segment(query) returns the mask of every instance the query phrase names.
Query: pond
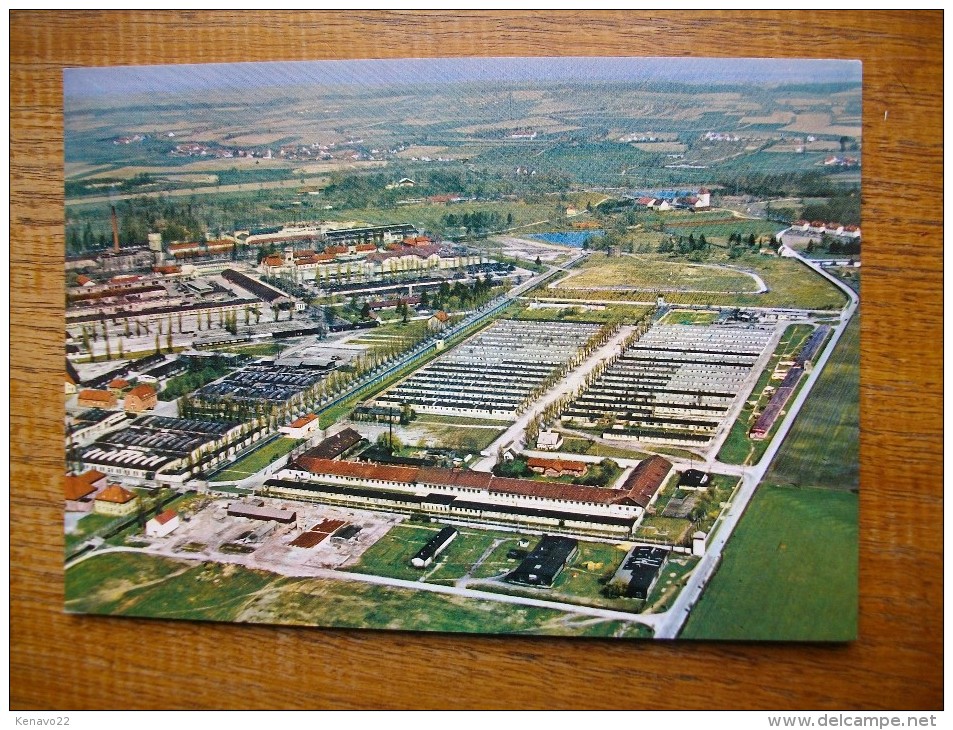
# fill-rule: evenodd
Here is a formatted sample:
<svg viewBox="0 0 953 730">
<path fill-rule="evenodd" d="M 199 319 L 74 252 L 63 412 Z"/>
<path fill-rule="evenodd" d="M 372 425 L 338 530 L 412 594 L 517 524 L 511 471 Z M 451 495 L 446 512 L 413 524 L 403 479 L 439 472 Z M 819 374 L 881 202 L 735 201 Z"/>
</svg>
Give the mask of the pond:
<svg viewBox="0 0 953 730">
<path fill-rule="evenodd" d="M 594 230 L 532 234 L 527 237 L 555 244 L 564 245 L 574 247 L 581 248 L 585 240 L 590 237 L 595 238 L 603 237 L 606 231 L 599 229 L 592 229 Z"/>
</svg>

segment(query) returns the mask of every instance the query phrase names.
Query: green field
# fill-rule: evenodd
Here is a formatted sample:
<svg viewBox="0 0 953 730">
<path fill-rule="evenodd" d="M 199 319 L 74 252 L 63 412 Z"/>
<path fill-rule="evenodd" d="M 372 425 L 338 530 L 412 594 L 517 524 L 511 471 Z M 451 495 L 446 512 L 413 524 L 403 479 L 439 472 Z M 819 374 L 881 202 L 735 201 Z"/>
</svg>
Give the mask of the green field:
<svg viewBox="0 0 953 730">
<path fill-rule="evenodd" d="M 767 220 L 737 219 L 732 219 L 728 213 L 723 213 L 715 220 L 694 222 L 690 221 L 680 222 L 676 225 L 666 224 L 666 230 L 676 235 L 687 237 L 690 233 L 697 239 L 703 235 L 711 242 L 717 242 L 726 243 L 729 236 L 736 233 L 741 235 L 746 242 L 751 233 L 758 239 L 763 237 L 769 238 L 785 228 L 784 226 Z"/>
<path fill-rule="evenodd" d="M 693 639 L 799 640 L 847 641 L 856 638 L 858 601 L 858 496 L 852 493 L 817 489 L 798 489 L 766 485 L 760 486 L 725 550 L 723 562 L 691 614 L 681 636 Z"/>
<path fill-rule="evenodd" d="M 67 554 L 71 552 L 97 532 L 113 523 L 121 522 L 122 518 L 113 517 L 90 512 L 77 521 L 74 531 L 64 533 L 65 547 Z"/>
<path fill-rule="evenodd" d="M 496 428 L 458 426 L 447 424 L 421 423 L 415 420 L 416 432 L 424 431 L 427 435 L 427 440 L 439 447 L 452 449 L 461 452 L 477 453 L 486 448 L 505 432 L 507 423 L 497 421 Z"/>
<path fill-rule="evenodd" d="M 569 276 L 559 282 L 557 291 L 589 288 L 616 287 L 638 290 L 660 288 L 677 288 L 687 291 L 724 292 L 756 292 L 758 288 L 756 281 L 744 273 L 714 266 L 674 260 L 655 254 L 613 258 L 591 257 L 579 267 L 580 273 Z"/>
<path fill-rule="evenodd" d="M 828 310 L 842 309 L 846 302 L 846 297 L 839 289 L 815 272 L 795 259 L 747 253 L 731 260 L 722 252 L 715 252 L 706 260 L 710 263 L 729 263 L 733 266 L 757 273 L 764 281 L 769 291 L 762 293 L 713 294 L 702 291 L 666 292 L 664 296 L 667 303 L 709 306 L 736 306 L 783 307 Z M 629 285 L 650 289 L 686 286 L 665 273 L 675 271 L 654 265 L 661 257 L 657 254 L 636 255 L 633 260 L 645 260 L 648 265 L 642 274 Z M 577 300 L 630 301 L 632 292 L 618 290 L 554 288 L 547 290 L 563 298 Z M 720 280 L 695 276 L 689 288 L 710 288 Z M 568 280 L 569 286 L 578 285 L 579 278 Z M 592 282 L 591 286 L 606 286 Z M 598 273 L 594 268 L 593 277 Z"/>
<path fill-rule="evenodd" d="M 447 416 L 435 414 L 425 413 L 416 415 L 413 421 L 414 424 L 434 424 L 464 426 L 488 426 L 499 427 L 503 422 L 499 420 L 482 418 L 457 416 Z"/>
<path fill-rule="evenodd" d="M 607 304 L 601 309 L 588 309 L 584 307 L 568 304 L 560 306 L 533 308 L 525 307 L 511 317 L 516 320 L 612 323 L 635 323 L 651 311 L 651 307 L 641 306 Z"/>
<path fill-rule="evenodd" d="M 669 311 L 661 320 L 660 324 L 670 325 L 674 324 L 691 325 L 703 325 L 710 324 L 716 321 L 719 315 L 718 311 L 703 310 L 699 311 L 691 310 L 676 310 Z"/>
<path fill-rule="evenodd" d="M 210 482 L 234 481 L 243 479 L 256 473 L 269 464 L 293 450 L 301 441 L 296 439 L 284 438 L 277 438 L 245 456 L 211 478 Z"/>
<path fill-rule="evenodd" d="M 569 617 L 561 611 L 508 604 L 348 581 L 286 577 L 233 565 L 174 560 L 134 553 L 115 553 L 94 556 L 66 570 L 65 607 L 69 612 L 205 620 L 453 632 L 526 633 L 556 635 L 603 636 L 646 636 L 645 630 L 619 621 L 594 621 L 589 617 Z"/>
<path fill-rule="evenodd" d="M 855 317 L 846 329 L 833 354 L 726 549 L 723 562 L 688 621 L 683 636 L 690 638 L 712 638 L 846 640 L 856 637 L 858 561 L 858 489 L 859 317 Z"/>
<path fill-rule="evenodd" d="M 465 577 L 483 554 L 497 541 L 513 541 L 513 547 L 520 538 L 535 539 L 516 533 L 478 529 L 459 528 L 459 534 L 427 569 L 418 569 L 410 566 L 410 559 L 434 535 L 442 529 L 442 525 L 406 521 L 391 528 L 385 535 L 366 551 L 351 569 L 355 571 L 409 580 L 419 580 L 425 576 L 438 582 L 451 582 Z M 482 576 L 482 568 L 473 574 Z"/>
<path fill-rule="evenodd" d="M 563 445 L 559 451 L 563 453 L 582 454 L 614 458 L 643 459 L 649 457 L 648 453 L 637 450 L 611 446 L 579 437 L 564 436 Z"/>
<path fill-rule="evenodd" d="M 499 578 L 517 567 L 519 561 L 506 556 L 511 549 L 530 550 L 539 540 L 539 536 L 489 529 L 459 528 L 459 534 L 428 568 L 420 569 L 410 567 L 410 559 L 443 526 L 424 523 L 403 522 L 393 528 L 362 555 L 359 562 L 349 570 L 394 578 L 452 585 L 463 578 L 486 579 Z M 545 590 L 522 587 L 504 583 L 472 583 L 470 587 L 477 590 L 528 596 L 538 599 L 605 607 L 634 612 L 642 605 L 629 599 L 611 599 L 600 595 L 604 584 L 619 566 L 630 544 L 625 542 L 617 544 L 580 540 L 578 555 L 557 578 L 552 589 Z M 520 539 L 528 541 L 529 547 L 519 548 Z"/>
<path fill-rule="evenodd" d="M 799 486 L 821 486 L 833 489 L 857 489 L 859 485 L 859 388 L 860 366 L 860 318 L 856 315 L 845 330 L 825 368 L 788 435 L 784 444 L 766 477 L 766 481 L 782 485 Z"/>
<path fill-rule="evenodd" d="M 653 540 L 659 540 L 672 545 L 682 545 L 692 527 L 692 523 L 688 519 L 672 518 L 657 516 L 646 516 L 643 520 L 636 532 L 635 537 Z"/>
<path fill-rule="evenodd" d="M 627 542 L 609 543 L 579 540 L 579 553 L 558 576 L 551 588 L 532 588 L 501 582 L 471 584 L 471 587 L 486 591 L 529 597 L 544 600 L 597 607 L 636 613 L 644 609 L 643 601 L 624 598 L 609 598 L 602 594 L 603 589 L 620 565 L 631 545 Z M 506 559 L 507 550 L 517 547 L 516 539 L 498 546 L 475 574 L 491 578 L 496 577 L 515 568 L 519 561 Z M 530 548 L 538 541 L 537 537 L 531 540 Z"/>
</svg>

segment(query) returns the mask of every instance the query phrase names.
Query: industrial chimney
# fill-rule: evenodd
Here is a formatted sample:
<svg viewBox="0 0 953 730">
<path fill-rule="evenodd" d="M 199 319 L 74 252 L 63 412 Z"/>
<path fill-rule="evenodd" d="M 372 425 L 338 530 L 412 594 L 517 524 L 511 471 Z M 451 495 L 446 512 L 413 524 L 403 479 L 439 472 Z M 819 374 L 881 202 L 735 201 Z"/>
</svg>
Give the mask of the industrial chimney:
<svg viewBox="0 0 953 730">
<path fill-rule="evenodd" d="M 113 239 L 114 253 L 118 254 L 120 250 L 119 231 L 115 206 L 111 206 L 111 216 L 113 235 Z"/>
</svg>

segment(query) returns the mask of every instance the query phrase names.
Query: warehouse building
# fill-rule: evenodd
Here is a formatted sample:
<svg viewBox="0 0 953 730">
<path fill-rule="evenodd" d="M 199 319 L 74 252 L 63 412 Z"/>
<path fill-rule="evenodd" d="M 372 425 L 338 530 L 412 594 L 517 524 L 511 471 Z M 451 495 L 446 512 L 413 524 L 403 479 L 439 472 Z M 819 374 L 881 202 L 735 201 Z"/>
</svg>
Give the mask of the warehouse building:
<svg viewBox="0 0 953 730">
<path fill-rule="evenodd" d="M 248 503 L 234 502 L 229 505 L 227 511 L 228 516 L 264 521 L 270 521 L 282 524 L 292 524 L 296 522 L 297 515 L 295 511 L 286 510 Z"/>
<path fill-rule="evenodd" d="M 623 483 L 622 489 L 628 492 L 639 506 L 646 510 L 655 500 L 673 466 L 670 462 L 660 456 L 655 455 L 640 462 L 630 473 Z"/>
<path fill-rule="evenodd" d="M 456 529 L 450 526 L 446 526 L 436 534 L 412 557 L 410 562 L 413 567 L 420 568 L 429 567 L 437 556 L 451 543 L 458 533 Z"/>
<path fill-rule="evenodd" d="M 516 569 L 505 577 L 508 582 L 537 587 L 551 588 L 560 573 L 572 560 L 578 553 L 578 541 L 572 538 L 558 536 L 544 535 L 540 541 Z"/>
<path fill-rule="evenodd" d="M 137 419 L 126 428 L 105 434 L 78 453 L 78 459 L 86 468 L 94 468 L 109 475 L 150 481 L 157 480 L 169 483 L 181 483 L 193 473 L 222 463 L 233 457 L 237 450 L 244 448 L 260 437 L 261 433 L 234 422 L 216 422 L 148 415 Z"/>
</svg>

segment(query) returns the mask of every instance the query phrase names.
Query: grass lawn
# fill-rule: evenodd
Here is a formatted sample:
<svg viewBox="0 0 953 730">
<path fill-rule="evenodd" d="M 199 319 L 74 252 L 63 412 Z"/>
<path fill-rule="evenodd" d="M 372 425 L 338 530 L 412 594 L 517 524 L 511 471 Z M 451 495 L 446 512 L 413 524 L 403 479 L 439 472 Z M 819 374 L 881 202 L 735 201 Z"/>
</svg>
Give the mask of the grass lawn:
<svg viewBox="0 0 953 730">
<path fill-rule="evenodd" d="M 780 425 L 782 419 L 777 420 L 768 438 L 759 441 L 750 439 L 748 435 L 756 420 L 754 416 L 755 410 L 761 413 L 771 398 L 763 395 L 764 388 L 770 383 L 776 385 L 781 381 L 771 381 L 770 376 L 779 361 L 792 359 L 803 345 L 813 330 L 809 325 L 790 325 L 783 334 L 774 352 L 759 377 L 748 399 L 743 406 L 719 452 L 718 459 L 724 463 L 735 464 L 757 463 L 771 442 L 771 437 Z M 758 404 L 757 410 L 750 404 L 756 400 Z"/>
<path fill-rule="evenodd" d="M 429 523 L 418 523 L 406 521 L 393 527 L 382 537 L 363 553 L 359 561 L 349 569 L 358 572 L 407 580 L 418 580 L 427 572 L 410 566 L 410 559 L 443 527 Z M 447 550 L 463 537 L 458 535 Z"/>
<path fill-rule="evenodd" d="M 544 600 L 605 608 L 636 613 L 642 609 L 642 602 L 621 598 L 607 598 L 601 594 L 604 586 L 621 564 L 632 543 L 621 542 L 616 544 L 599 542 L 579 541 L 579 553 L 559 575 L 550 589 L 533 588 L 504 583 L 473 585 L 480 590 L 524 596 Z M 497 547 L 474 575 L 485 577 L 496 577 L 515 568 L 519 561 L 506 559 L 506 552 L 518 545 L 514 540 Z M 537 536 L 530 540 L 530 549 L 539 541 Z"/>
<path fill-rule="evenodd" d="M 457 632 L 533 633 L 560 635 L 608 635 L 645 636 L 644 631 L 620 622 L 592 622 L 555 610 L 522 606 L 354 582 L 308 578 L 290 578 L 233 565 L 179 561 L 133 553 L 118 553 L 95 556 L 69 569 L 66 574 L 66 609 L 75 612 L 205 620 Z"/>
<path fill-rule="evenodd" d="M 269 464 L 293 450 L 302 441 L 283 437 L 274 440 L 256 449 L 210 479 L 209 482 L 233 481 L 242 479 L 254 474 L 264 468 Z"/>
<path fill-rule="evenodd" d="M 563 445 L 559 451 L 560 453 L 581 454 L 614 458 L 642 459 L 647 458 L 649 454 L 633 449 L 627 449 L 607 445 L 579 437 L 564 436 Z"/>
<path fill-rule="evenodd" d="M 120 521 L 125 518 L 120 518 L 98 514 L 90 512 L 77 521 L 74 531 L 65 533 L 65 549 L 67 554 L 73 551 L 100 529 L 104 528 L 113 523 Z"/>
<path fill-rule="evenodd" d="M 419 430 L 426 431 L 432 441 L 438 446 L 471 453 L 476 453 L 486 448 L 504 433 L 508 424 L 497 421 L 498 428 L 471 428 L 446 424 L 439 424 L 421 423 L 415 420 L 414 424 L 419 426 Z"/>
<path fill-rule="evenodd" d="M 678 545 L 682 543 L 693 525 L 688 519 L 672 518 L 657 516 L 646 516 L 635 533 L 636 539 L 643 538 L 664 541 L 668 544 Z"/>
<path fill-rule="evenodd" d="M 846 641 L 856 638 L 858 601 L 858 496 L 852 493 L 818 489 L 795 489 L 767 484 L 760 486 L 726 548 L 720 567 L 692 612 L 681 636 L 696 639 L 800 640 Z"/>
<path fill-rule="evenodd" d="M 585 307 L 568 304 L 566 306 L 554 307 L 529 308 L 525 307 L 510 317 L 513 319 L 527 321 L 563 321 L 567 322 L 624 323 L 633 323 L 638 321 L 652 309 L 645 306 L 617 305 L 611 304 L 605 305 L 603 309 L 586 309 Z"/>
<path fill-rule="evenodd" d="M 673 260 L 668 257 L 654 254 L 611 258 L 591 257 L 579 267 L 580 273 L 567 277 L 560 282 L 558 291 L 565 290 L 607 287 L 625 287 L 635 289 L 650 289 L 658 287 L 683 289 L 687 291 L 701 291 L 756 292 L 758 287 L 755 280 L 743 273 L 706 264 L 701 265 L 683 261 Z"/>
<path fill-rule="evenodd" d="M 519 539 L 525 537 L 532 542 L 539 539 L 517 533 L 473 528 L 458 528 L 458 534 L 446 549 L 437 557 L 432 565 L 425 569 L 418 569 L 410 566 L 410 558 L 444 526 L 434 523 L 417 523 L 406 521 L 395 526 L 362 555 L 358 563 L 349 570 L 408 580 L 417 580 L 426 576 L 427 581 L 448 584 L 465 576 L 484 553 L 498 541 L 511 544 L 507 549 L 515 547 Z M 473 574 L 478 577 L 486 577 L 482 568 Z M 498 553 L 497 549 L 488 558 L 489 562 Z"/>
<path fill-rule="evenodd" d="M 665 315 L 660 324 L 670 325 L 674 324 L 693 325 L 699 325 L 710 324 L 716 321 L 720 313 L 715 311 L 677 310 L 672 310 Z"/>
<path fill-rule="evenodd" d="M 663 569 L 662 574 L 645 602 L 645 609 L 651 609 L 652 613 L 665 612 L 675 599 L 688 576 L 697 564 L 699 559 L 688 555 L 679 555 L 671 554 Z"/>
<path fill-rule="evenodd" d="M 505 422 L 495 419 L 487 419 L 471 417 L 453 416 L 449 416 L 425 413 L 416 415 L 411 424 L 434 424 L 460 426 L 489 426 L 498 427 Z"/>
<path fill-rule="evenodd" d="M 665 298 L 668 303 L 713 306 L 749 306 L 801 308 L 821 310 L 839 310 L 846 304 L 846 297 L 839 289 L 805 265 L 794 259 L 746 253 L 735 259 L 729 259 L 724 252 L 716 250 L 705 262 L 714 264 L 725 263 L 755 272 L 761 276 L 769 290 L 764 293 L 710 294 L 703 291 L 665 292 Z M 674 269 L 667 270 L 652 263 L 663 260 L 685 266 L 676 259 L 655 254 L 648 254 L 629 257 L 636 261 L 644 260 L 650 265 L 643 271 L 654 272 L 654 276 L 643 276 L 629 283 L 633 286 L 664 288 L 682 286 L 697 289 L 728 291 L 710 286 L 715 280 L 708 281 L 702 287 L 699 273 L 692 279 L 685 279 L 691 284 L 681 284 L 679 279 L 670 278 Z M 548 290 L 568 299 L 626 301 L 632 297 L 632 292 L 581 288 L 556 288 Z M 602 286 L 596 266 L 589 274 L 592 286 Z M 575 277 L 567 281 L 569 286 L 579 286 L 581 279 Z M 707 269 L 715 276 L 718 272 Z"/>
</svg>

